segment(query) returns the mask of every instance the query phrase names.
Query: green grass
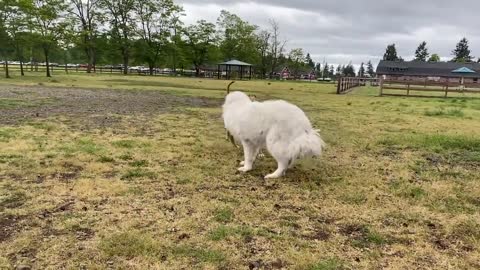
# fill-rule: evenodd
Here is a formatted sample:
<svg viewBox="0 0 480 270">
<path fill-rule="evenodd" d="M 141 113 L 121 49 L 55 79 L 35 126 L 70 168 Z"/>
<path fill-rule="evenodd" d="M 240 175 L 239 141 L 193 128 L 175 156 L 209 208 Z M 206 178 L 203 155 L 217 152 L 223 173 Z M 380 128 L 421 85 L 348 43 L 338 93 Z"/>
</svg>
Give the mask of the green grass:
<svg viewBox="0 0 480 270">
<path fill-rule="evenodd" d="M 307 268 L 309 270 L 339 270 L 344 269 L 343 263 L 338 259 L 336 258 L 329 258 L 331 259 L 326 259 L 312 265 Z"/>
<path fill-rule="evenodd" d="M 156 242 L 150 235 L 141 232 L 135 231 L 129 231 L 131 232 L 114 233 L 102 239 L 99 246 L 102 251 L 108 256 L 120 256 L 129 258 L 138 257 L 136 256 L 153 257 L 160 256 L 164 250 L 160 243 Z"/>
<path fill-rule="evenodd" d="M 17 136 L 16 131 L 15 129 L 7 128 L 0 128 L 0 141 L 8 142 L 10 140 L 16 137 Z"/>
<path fill-rule="evenodd" d="M 156 177 L 156 173 L 148 170 L 149 169 L 137 168 L 133 168 L 135 169 L 130 169 L 125 172 L 122 176 L 121 179 L 124 180 L 132 180 L 138 178 L 148 178 L 152 179 Z"/>
<path fill-rule="evenodd" d="M 183 246 L 179 246 L 174 248 L 172 252 L 174 256 L 183 257 L 187 257 L 195 259 L 201 262 L 213 263 L 217 264 L 221 263 L 226 260 L 226 256 L 220 252 L 215 250 L 208 250 L 210 249 L 200 247 L 200 248 L 195 247 Z"/>
<path fill-rule="evenodd" d="M 217 222 L 221 222 L 225 223 L 229 222 L 233 220 L 234 216 L 233 210 L 227 207 L 228 208 L 220 208 L 215 210 L 214 213 L 214 218 Z"/>
<path fill-rule="evenodd" d="M 437 116 L 450 117 L 454 117 L 463 118 L 465 115 L 462 109 L 456 108 L 451 108 L 453 109 L 444 110 L 446 109 L 434 110 L 429 110 L 425 111 L 425 115 L 428 116 Z"/>
<path fill-rule="evenodd" d="M 391 146 L 399 146 L 412 147 L 418 149 L 422 149 L 434 151 L 455 151 L 462 150 L 474 152 L 480 152 L 480 138 L 473 136 L 458 135 L 438 134 L 406 134 L 404 135 L 391 137 L 391 138 L 382 139 L 380 142 L 382 145 Z"/>
<path fill-rule="evenodd" d="M 214 241 L 219 241 L 227 239 L 229 237 L 240 236 L 244 238 L 248 237 L 252 237 L 254 235 L 254 231 L 249 228 L 245 227 L 233 227 L 222 225 L 220 225 L 220 226 L 212 230 L 209 234 L 209 239 L 213 240 Z"/>
<path fill-rule="evenodd" d="M 24 205 L 28 198 L 27 194 L 23 191 L 15 190 L 17 191 L 10 191 L 6 194 L 0 196 L 0 209 L 11 208 L 16 208 L 21 206 Z"/>
<path fill-rule="evenodd" d="M 131 149 L 135 147 L 138 144 L 133 140 L 120 140 L 112 143 L 115 146 L 121 148 Z"/>
<path fill-rule="evenodd" d="M 125 107 L 134 106 L 134 115 L 114 114 L 115 122 L 89 126 L 90 115 L 62 115 L 50 113 L 36 117 L 25 115 L 25 121 L 2 125 L 0 131 L 0 268 L 11 269 L 26 262 L 32 269 L 68 268 L 103 269 L 248 269 L 253 266 L 265 269 L 440 269 L 448 262 L 451 267 L 461 269 L 479 269 L 480 243 L 478 232 L 480 161 L 480 98 L 452 94 L 452 98 L 422 98 L 378 97 L 378 88 L 359 88 L 346 95 L 335 95 L 335 85 L 305 82 L 259 81 L 238 81 L 231 88 L 256 95 L 258 100 L 284 99 L 301 107 L 329 145 L 320 159 L 301 160 L 281 179 L 265 181 L 263 176 L 274 171 L 276 163 L 268 154 L 258 159 L 252 172 L 241 174 L 236 171 L 243 152 L 227 142 L 221 116 L 221 105 L 228 81 L 193 78 L 72 74 L 67 76 L 55 71 L 53 80 L 31 73 L 21 79 L 14 71 L 10 80 L 0 79 L 0 96 L 8 94 L 8 102 L 3 99 L 4 120 L 11 112 L 34 106 L 49 113 L 51 101 L 62 107 L 62 98 L 44 100 L 37 93 L 48 87 L 76 89 L 81 96 L 86 87 L 101 96 L 105 89 L 117 89 L 157 99 L 168 97 L 185 105 L 167 104 L 145 113 L 135 100 L 125 101 Z M 113 116 L 96 112 L 95 119 Z"/>
</svg>

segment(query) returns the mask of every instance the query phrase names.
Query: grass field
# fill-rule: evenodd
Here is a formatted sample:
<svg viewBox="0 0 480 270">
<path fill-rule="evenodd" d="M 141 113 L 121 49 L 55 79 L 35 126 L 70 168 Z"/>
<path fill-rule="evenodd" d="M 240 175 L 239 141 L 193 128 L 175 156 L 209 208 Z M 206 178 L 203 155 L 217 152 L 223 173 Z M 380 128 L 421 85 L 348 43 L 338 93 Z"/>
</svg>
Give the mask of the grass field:
<svg viewBox="0 0 480 270">
<path fill-rule="evenodd" d="M 28 266 L 34 269 L 403 269 L 480 269 L 480 99 L 465 97 L 442 99 L 428 99 L 376 97 L 378 89 L 364 88 L 343 96 L 334 95 L 335 86 L 331 84 L 256 81 L 236 83 L 232 88 L 256 95 L 259 100 L 279 98 L 295 103 L 305 111 L 329 145 L 322 159 L 302 161 L 282 179 L 265 181 L 263 176 L 275 169 L 275 162 L 268 156 L 257 161 L 255 171 L 240 175 L 236 170 L 243 154 L 226 141 L 221 116 L 221 106 L 227 81 L 197 79 L 71 75 L 57 75 L 51 79 L 30 75 L 26 78 L 0 79 L 0 269 Z"/>
</svg>

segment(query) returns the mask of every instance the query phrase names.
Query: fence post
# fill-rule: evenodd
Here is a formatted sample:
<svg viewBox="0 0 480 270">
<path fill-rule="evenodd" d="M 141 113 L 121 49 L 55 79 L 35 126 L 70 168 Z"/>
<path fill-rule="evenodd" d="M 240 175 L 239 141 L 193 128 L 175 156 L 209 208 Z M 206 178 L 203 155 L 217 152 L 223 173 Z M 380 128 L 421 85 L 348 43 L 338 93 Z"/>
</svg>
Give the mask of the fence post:
<svg viewBox="0 0 480 270">
<path fill-rule="evenodd" d="M 447 80 L 445 90 L 445 97 L 446 99 L 448 95 L 449 85 L 449 78 L 447 78 Z"/>
<path fill-rule="evenodd" d="M 383 90 L 384 80 L 383 75 L 380 75 L 380 94 L 378 95 L 383 96 Z"/>
<path fill-rule="evenodd" d="M 410 83 L 408 83 L 407 86 L 407 96 L 409 96 L 410 90 Z"/>
<path fill-rule="evenodd" d="M 342 79 L 340 76 L 337 83 L 337 94 L 340 94 L 341 83 Z"/>
</svg>

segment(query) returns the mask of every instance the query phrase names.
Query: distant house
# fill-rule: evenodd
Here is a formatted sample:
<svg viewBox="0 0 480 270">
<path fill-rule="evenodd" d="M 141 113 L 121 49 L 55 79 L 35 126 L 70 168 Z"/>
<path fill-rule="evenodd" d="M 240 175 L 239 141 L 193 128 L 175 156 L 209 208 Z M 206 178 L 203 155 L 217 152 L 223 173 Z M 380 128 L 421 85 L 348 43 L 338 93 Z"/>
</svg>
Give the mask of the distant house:
<svg viewBox="0 0 480 270">
<path fill-rule="evenodd" d="M 309 68 L 305 69 L 298 70 L 296 74 L 295 73 L 291 71 L 289 67 L 284 67 L 276 71 L 274 75 L 277 79 L 288 80 L 298 79 L 311 80 L 316 80 L 316 74 L 315 70 Z"/>
<path fill-rule="evenodd" d="M 445 62 L 426 62 L 412 61 L 408 62 L 388 61 L 380 61 L 376 72 L 378 76 L 383 76 L 384 79 L 389 80 L 412 81 L 429 81 L 444 82 L 448 81 L 452 82 L 469 83 L 478 83 L 480 78 L 480 63 L 467 63 Z"/>
<path fill-rule="evenodd" d="M 284 67 L 280 72 L 279 74 L 280 78 L 286 80 L 291 78 L 291 73 L 289 68 L 288 67 Z"/>
<path fill-rule="evenodd" d="M 317 78 L 315 69 L 307 69 L 301 72 L 301 79 L 310 80 L 316 80 Z"/>
</svg>

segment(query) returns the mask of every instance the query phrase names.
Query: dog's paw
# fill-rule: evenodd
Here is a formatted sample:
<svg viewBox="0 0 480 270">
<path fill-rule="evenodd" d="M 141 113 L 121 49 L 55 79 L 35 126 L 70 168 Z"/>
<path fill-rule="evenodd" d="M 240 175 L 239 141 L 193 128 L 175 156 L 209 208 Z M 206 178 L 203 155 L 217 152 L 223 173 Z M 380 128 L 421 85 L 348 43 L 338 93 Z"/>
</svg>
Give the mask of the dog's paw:
<svg viewBox="0 0 480 270">
<path fill-rule="evenodd" d="M 243 172 L 247 172 L 253 170 L 251 168 L 247 168 L 244 166 L 239 168 L 238 167 L 238 171 Z"/>
<path fill-rule="evenodd" d="M 245 165 L 245 161 L 241 161 L 239 164 L 240 166 L 244 166 Z"/>
<path fill-rule="evenodd" d="M 264 177 L 264 179 L 274 179 L 282 177 L 282 174 L 281 174 L 271 173 L 273 174 L 269 174 Z"/>
</svg>

